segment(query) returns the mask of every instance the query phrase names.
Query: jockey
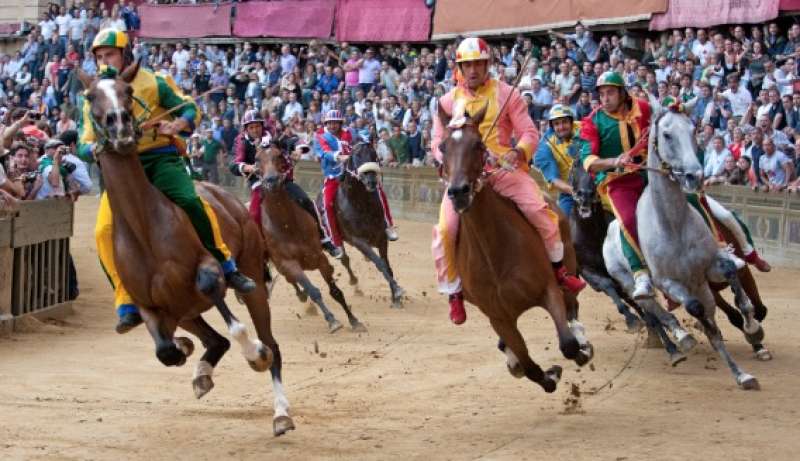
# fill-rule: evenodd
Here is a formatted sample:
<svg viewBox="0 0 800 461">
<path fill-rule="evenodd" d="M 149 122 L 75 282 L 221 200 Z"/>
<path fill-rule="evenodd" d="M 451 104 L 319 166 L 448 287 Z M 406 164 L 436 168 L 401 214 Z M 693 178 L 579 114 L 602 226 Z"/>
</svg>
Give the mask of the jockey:
<svg viewBox="0 0 800 461">
<path fill-rule="evenodd" d="M 464 112 L 476 113 L 486 107 L 486 115 L 479 128 L 481 135 L 486 138 L 485 145 L 492 159 L 513 167 L 511 171 L 502 170 L 491 176 L 489 182 L 497 193 L 512 200 L 542 237 L 558 282 L 568 290 L 577 293 L 585 287 L 585 283 L 576 276 L 568 273 L 562 262 L 564 249 L 559 230 L 557 216 L 547 205 L 537 185 L 529 173 L 529 162 L 538 141 L 538 134 L 527 112 L 526 104 L 517 90 L 503 82 L 490 78 L 488 70 L 490 55 L 489 46 L 481 38 L 466 38 L 459 45 L 456 52 L 456 60 L 462 78 L 458 86 L 439 99 L 441 109 L 453 116 L 451 124 L 464 116 Z M 449 294 L 450 320 L 457 325 L 466 321 L 466 313 L 464 309 L 461 280 L 455 269 L 455 252 L 459 223 L 459 218 L 453 207 L 451 200 L 445 194 L 441 205 L 438 225 L 434 227 L 432 247 L 440 292 Z M 444 128 L 439 117 L 435 117 L 431 146 L 435 157 L 441 162 L 442 154 L 438 147 L 443 140 Z M 509 101 L 503 112 L 498 114 L 505 101 Z M 494 130 L 487 132 L 499 116 Z M 516 141 L 515 147 L 511 143 L 512 134 Z"/>
<path fill-rule="evenodd" d="M 254 174 L 256 167 L 256 152 L 259 144 L 265 147 L 270 143 L 271 136 L 264 126 L 264 121 L 256 110 L 248 110 L 242 118 L 242 131 L 234 140 L 234 159 L 229 168 L 232 174 L 239 176 L 246 176 L 251 192 L 249 213 L 263 233 L 261 217 L 261 189 L 258 185 L 258 176 Z M 293 181 L 293 160 L 283 146 L 282 150 L 289 166 L 285 182 L 286 191 L 293 200 L 313 217 L 319 230 L 322 245 L 325 250 L 334 255 L 336 249 L 320 224 L 320 218 L 315 206 L 303 189 Z"/>
<path fill-rule="evenodd" d="M 624 170 L 625 164 L 646 164 L 646 133 L 650 125 L 651 108 L 648 102 L 631 96 L 626 91 L 622 77 L 617 72 L 609 71 L 601 75 L 596 85 L 602 104 L 583 120 L 579 137 L 585 140 L 580 149 L 581 160 L 587 171 L 594 174 L 600 196 L 611 206 L 611 210 L 620 224 L 623 252 L 634 275 L 635 286 L 633 294 L 634 298 L 640 299 L 654 296 L 651 280 L 639 246 L 636 219 L 636 205 L 646 185 L 646 176 L 642 170 Z"/>
<path fill-rule="evenodd" d="M 341 258 L 342 237 L 338 227 L 334 206 L 339 184 L 339 177 L 344 173 L 343 164 L 351 154 L 352 135 L 350 131 L 342 127 L 343 118 L 339 110 L 328 110 L 323 120 L 325 127 L 316 134 L 314 145 L 319 158 L 324 176 L 323 191 L 324 220 L 337 250 L 333 257 Z M 387 199 L 382 187 L 379 182 L 378 192 L 384 215 L 386 235 L 390 241 L 395 241 L 399 238 L 394 226 Z"/>
<path fill-rule="evenodd" d="M 569 106 L 557 104 L 550 109 L 548 118 L 550 127 L 544 135 L 536 151 L 533 162 L 535 167 L 539 169 L 551 188 L 559 192 L 558 203 L 560 208 L 569 216 L 574 202 L 572 187 L 569 183 L 569 175 L 574 160 L 578 155 L 578 147 L 580 143 L 580 122 L 575 121 L 575 115 Z"/>
<path fill-rule="evenodd" d="M 134 98 L 133 115 L 138 119 L 147 119 L 158 116 L 175 107 L 185 103 L 166 121 L 161 122 L 154 132 L 140 137 L 137 148 L 140 160 L 151 183 L 186 213 L 204 246 L 221 264 L 228 285 L 243 293 L 251 292 L 255 287 L 254 282 L 239 272 L 229 250 L 221 238 L 217 218 L 211 206 L 198 196 L 178 149 L 183 147 L 182 140 L 177 139 L 176 134 L 189 134 L 200 119 L 200 111 L 191 99 L 182 94 L 171 78 L 140 68 L 131 83 Z M 114 259 L 112 213 L 108 196 L 104 193 L 101 198 L 95 231 L 99 259 L 115 290 L 115 303 L 120 320 L 116 328 L 118 333 L 125 333 L 142 322 L 142 317 L 119 277 Z M 127 34 L 113 29 L 104 29 L 99 32 L 93 42 L 91 50 L 101 69 L 100 76 L 114 78 L 117 72 L 133 62 L 133 56 Z M 79 127 L 79 153 L 85 160 L 92 157 L 96 142 L 89 102 L 84 99 Z"/>
</svg>

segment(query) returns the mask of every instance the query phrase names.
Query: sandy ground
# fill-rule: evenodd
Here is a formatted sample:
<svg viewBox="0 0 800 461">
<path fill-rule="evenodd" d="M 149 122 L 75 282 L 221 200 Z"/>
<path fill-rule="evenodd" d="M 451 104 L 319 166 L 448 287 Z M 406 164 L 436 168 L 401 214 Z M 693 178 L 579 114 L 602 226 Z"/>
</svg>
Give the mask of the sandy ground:
<svg viewBox="0 0 800 461">
<path fill-rule="evenodd" d="M 798 271 L 778 270 L 758 278 L 770 315 L 765 323 L 766 341 L 776 358 L 769 363 L 756 362 L 742 336 L 725 325 L 729 348 L 743 368 L 760 379 L 761 392 L 742 392 L 703 338 L 687 362 L 671 369 L 662 350 L 641 348 L 643 337 L 626 333 L 622 319 L 603 296 L 590 292 L 581 296 L 582 316 L 596 351 L 593 369 L 580 370 L 558 354 L 553 325 L 542 309 L 531 310 L 520 321 L 534 359 L 544 366 L 562 364 L 565 374 L 556 394 L 545 394 L 535 383 L 510 377 L 486 318 L 470 306 L 468 323 L 456 329 L 447 319 L 446 301 L 435 293 L 429 249 L 430 225 L 400 222 L 402 240 L 391 247 L 391 259 L 408 296 L 404 310 L 389 310 L 388 288 L 363 258 L 354 258 L 366 296 L 357 297 L 348 285 L 342 288 L 370 333 L 355 334 L 345 329 L 331 336 L 321 317 L 308 315 L 285 282 L 278 283 L 272 301 L 273 329 L 284 351 L 285 383 L 297 429 L 282 438 L 272 437 L 272 394 L 268 374 L 252 373 L 234 345 L 215 372 L 216 389 L 199 401 L 194 398 L 190 382 L 196 353 L 183 368 L 165 368 L 156 360 L 152 341 L 143 327 L 123 336 L 115 334 L 111 292 L 96 260 L 92 234 L 97 199 L 85 198 L 78 203 L 73 253 L 80 273 L 81 296 L 75 305 L 76 314 L 63 323 L 31 324 L 29 330 L 0 339 L 0 459 L 430 459 L 597 459 L 620 460 L 657 459 L 796 459 L 800 445 L 796 391 L 800 386 L 800 348 L 792 331 L 800 322 L 796 308 Z M 573 383 L 585 393 L 574 403 L 566 404 Z M 211 312 L 206 316 L 217 328 L 223 325 L 218 314 Z M 590 392 L 619 375 L 596 395 Z M 346 319 L 338 306 L 330 306 L 341 320 Z M 245 309 L 233 302 L 243 318 Z"/>
</svg>

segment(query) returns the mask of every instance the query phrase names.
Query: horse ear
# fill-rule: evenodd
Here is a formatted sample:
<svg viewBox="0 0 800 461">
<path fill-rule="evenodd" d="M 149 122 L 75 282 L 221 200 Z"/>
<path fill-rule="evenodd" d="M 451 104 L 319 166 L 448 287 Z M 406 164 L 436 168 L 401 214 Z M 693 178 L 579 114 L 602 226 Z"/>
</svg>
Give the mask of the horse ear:
<svg viewBox="0 0 800 461">
<path fill-rule="evenodd" d="M 140 64 L 139 60 L 135 60 L 131 65 L 124 69 L 120 76 L 121 79 L 127 83 L 131 83 L 135 77 L 139 69 Z"/>
<path fill-rule="evenodd" d="M 77 76 L 79 80 L 82 84 L 84 88 L 88 90 L 91 86 L 94 80 L 94 78 L 88 74 L 79 67 L 76 70 Z"/>
<path fill-rule="evenodd" d="M 441 98 L 438 102 L 437 107 L 438 117 L 443 127 L 447 128 L 452 118 L 452 116 L 446 113 L 445 109 L 441 103 Z"/>
<path fill-rule="evenodd" d="M 470 119 L 474 122 L 475 126 L 480 126 L 483 120 L 484 119 L 488 109 L 488 104 L 486 104 L 475 114 L 470 116 Z"/>
</svg>

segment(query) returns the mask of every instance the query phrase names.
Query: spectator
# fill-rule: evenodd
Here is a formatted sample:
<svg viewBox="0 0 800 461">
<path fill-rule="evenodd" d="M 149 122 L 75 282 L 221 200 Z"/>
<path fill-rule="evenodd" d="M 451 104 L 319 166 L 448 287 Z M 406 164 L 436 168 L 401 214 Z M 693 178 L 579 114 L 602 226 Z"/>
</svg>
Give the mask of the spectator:
<svg viewBox="0 0 800 461">
<path fill-rule="evenodd" d="M 373 48 L 368 48 L 364 57 L 358 60 L 356 64 L 358 68 L 358 85 L 365 94 L 370 91 L 378 78 L 381 67 L 380 62 L 375 57 L 375 52 Z"/>
<path fill-rule="evenodd" d="M 205 179 L 214 184 L 219 184 L 219 172 L 218 168 L 225 156 L 226 151 L 226 147 L 213 137 L 213 129 L 205 129 L 205 135 L 200 144 L 201 156 L 202 161 L 201 168 L 203 176 Z M 224 155 L 219 155 L 221 153 Z"/>
<path fill-rule="evenodd" d="M 704 177 L 709 178 L 722 174 L 725 164 L 726 158 L 733 157 L 725 146 L 723 137 L 719 135 L 715 135 L 712 139 L 711 144 L 706 150 L 704 158 L 704 169 L 703 171 Z"/>
<path fill-rule="evenodd" d="M 409 157 L 413 166 L 423 166 L 425 159 L 425 154 L 422 142 L 422 133 L 418 128 L 417 121 L 411 120 L 408 124 L 406 135 L 408 140 L 409 152 Z"/>
<path fill-rule="evenodd" d="M 410 147 L 408 138 L 402 131 L 400 124 L 395 123 L 392 129 L 392 135 L 386 142 L 391 152 L 393 161 L 389 164 L 392 166 L 407 165 L 410 161 Z"/>
<path fill-rule="evenodd" d="M 774 141 L 768 137 L 765 137 L 762 144 L 763 154 L 759 160 L 759 168 L 764 191 L 770 191 L 775 192 L 784 190 L 788 186 L 789 182 L 792 178 L 793 172 L 792 161 L 782 152 L 776 149 L 776 145 Z"/>
</svg>

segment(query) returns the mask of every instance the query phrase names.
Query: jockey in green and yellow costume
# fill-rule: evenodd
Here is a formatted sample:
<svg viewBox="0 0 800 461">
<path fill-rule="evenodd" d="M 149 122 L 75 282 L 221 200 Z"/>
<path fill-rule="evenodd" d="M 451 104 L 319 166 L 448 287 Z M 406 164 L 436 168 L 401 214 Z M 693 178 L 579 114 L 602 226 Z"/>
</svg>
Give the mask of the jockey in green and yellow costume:
<svg viewBox="0 0 800 461">
<path fill-rule="evenodd" d="M 183 141 L 175 135 L 189 135 L 200 120 L 200 110 L 191 98 L 183 95 L 171 77 L 158 74 L 146 69 L 140 68 L 131 83 L 134 101 L 132 114 L 142 123 L 179 106 L 151 133 L 147 133 L 139 139 L 137 149 L 141 163 L 150 182 L 168 198 L 186 212 L 203 245 L 221 263 L 228 285 L 241 292 L 249 292 L 255 288 L 253 281 L 241 274 L 221 236 L 218 220 L 211 206 L 198 196 L 179 150 L 184 151 Z M 120 333 L 127 332 L 142 321 L 137 307 L 120 280 L 114 259 L 112 210 L 105 192 L 101 199 L 95 231 L 98 253 L 101 263 L 115 290 L 115 304 L 120 320 L 116 330 Z M 115 78 L 119 69 L 131 64 L 133 60 L 129 41 L 126 33 L 105 28 L 97 34 L 91 49 L 98 63 L 99 78 Z M 89 102 L 82 98 L 78 153 L 85 159 L 92 159 L 97 140 Z"/>
</svg>

